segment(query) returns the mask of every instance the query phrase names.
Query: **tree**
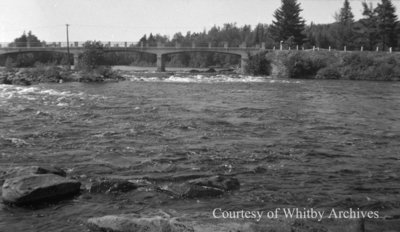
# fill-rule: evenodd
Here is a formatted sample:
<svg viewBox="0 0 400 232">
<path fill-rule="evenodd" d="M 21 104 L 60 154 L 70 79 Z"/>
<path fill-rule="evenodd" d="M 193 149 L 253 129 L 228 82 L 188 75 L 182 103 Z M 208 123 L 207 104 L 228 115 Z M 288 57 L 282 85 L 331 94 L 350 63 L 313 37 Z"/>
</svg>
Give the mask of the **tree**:
<svg viewBox="0 0 400 232">
<path fill-rule="evenodd" d="M 151 32 L 147 40 L 148 47 L 149 46 L 156 46 L 156 41 L 153 35 L 152 34 Z"/>
<path fill-rule="evenodd" d="M 354 22 L 354 16 L 351 10 L 350 4 L 348 0 L 345 0 L 343 6 L 340 10 L 339 12 L 336 16 L 336 21 L 343 24 L 350 24 Z"/>
<path fill-rule="evenodd" d="M 38 38 L 38 37 L 31 33 L 33 32 L 29 31 L 27 35 L 24 31 L 23 34 L 21 36 L 15 39 L 14 40 L 14 44 L 13 42 L 12 46 L 19 47 L 27 47 L 28 45 L 32 47 L 40 47 L 42 44 Z"/>
<path fill-rule="evenodd" d="M 396 47 L 397 45 L 397 41 L 398 37 L 397 28 L 398 21 L 397 20 L 397 16 L 395 12 L 395 8 L 392 3 L 391 0 L 382 0 L 382 2 L 378 4 L 377 8 L 375 10 L 377 14 L 377 25 L 378 33 L 380 38 L 380 42 L 385 50 L 385 47 Z"/>
<path fill-rule="evenodd" d="M 292 35 L 296 44 L 302 44 L 305 37 L 303 33 L 305 26 L 305 22 L 300 15 L 300 13 L 302 10 L 299 3 L 297 3 L 297 0 L 282 0 L 282 4 L 280 8 L 275 11 L 274 16 L 276 20 L 271 26 L 272 31 L 276 40 L 279 41 L 285 41 L 289 39 Z"/>
<path fill-rule="evenodd" d="M 141 44 L 141 42 L 143 46 L 145 46 L 147 42 L 147 38 L 146 33 L 145 36 L 144 34 L 140 40 L 139 39 L 139 44 Z"/>
<path fill-rule="evenodd" d="M 372 50 L 377 44 L 378 39 L 377 18 L 377 13 L 372 4 L 372 2 L 368 5 L 365 1 L 363 4 L 362 2 L 363 8 L 363 13 L 364 18 L 359 21 L 360 25 L 361 26 L 359 30 L 365 40 L 366 40 L 364 45 L 366 45 L 367 49 L 368 49 Z"/>
<path fill-rule="evenodd" d="M 355 35 L 353 29 L 354 20 L 354 16 L 351 10 L 350 4 L 348 0 L 344 0 L 343 6 L 336 15 L 335 18 L 336 18 L 336 22 L 333 26 L 334 30 L 335 43 L 336 47 L 342 49 L 346 46 L 348 48 L 354 49 L 352 42 Z"/>
<path fill-rule="evenodd" d="M 88 71 L 92 70 L 96 68 L 104 63 L 104 47 L 102 43 L 98 41 L 87 41 L 84 45 L 84 51 L 82 55 L 81 56 L 80 61 L 79 63 L 81 68 Z"/>
</svg>

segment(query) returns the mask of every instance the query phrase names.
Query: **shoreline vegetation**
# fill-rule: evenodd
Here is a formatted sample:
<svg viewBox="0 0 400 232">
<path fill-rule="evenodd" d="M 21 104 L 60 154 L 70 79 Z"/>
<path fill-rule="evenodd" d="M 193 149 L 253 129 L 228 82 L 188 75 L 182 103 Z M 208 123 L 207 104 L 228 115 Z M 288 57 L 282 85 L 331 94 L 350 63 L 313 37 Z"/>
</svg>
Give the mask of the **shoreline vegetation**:
<svg viewBox="0 0 400 232">
<path fill-rule="evenodd" d="M 263 52 L 250 57 L 246 69 L 246 75 L 265 76 L 281 79 L 320 79 L 353 80 L 388 81 L 400 81 L 400 54 L 394 53 L 360 52 L 340 52 L 318 51 L 276 51 L 274 52 Z M 171 67 L 171 71 L 163 72 L 145 72 L 155 67 L 141 67 L 125 66 L 128 68 L 112 68 L 111 66 L 97 65 L 90 68 L 78 68 L 74 70 L 69 70 L 64 66 L 59 66 L 53 63 L 49 64 L 36 63 L 35 67 L 18 68 L 12 67 L 6 67 L 0 70 L 0 84 L 28 85 L 42 83 L 87 82 L 114 82 L 127 80 L 123 74 L 139 74 L 145 78 L 157 76 L 161 79 L 177 73 L 198 74 L 210 75 L 219 74 L 237 74 L 238 70 L 231 68 L 193 68 Z"/>
<path fill-rule="evenodd" d="M 389 81 L 400 81 L 400 54 L 396 53 L 360 52 L 341 52 L 319 51 L 281 51 L 277 52 L 261 53 L 250 58 L 247 68 L 247 72 L 256 75 L 271 75 L 278 78 L 303 79 L 331 79 L 354 80 Z"/>
</svg>

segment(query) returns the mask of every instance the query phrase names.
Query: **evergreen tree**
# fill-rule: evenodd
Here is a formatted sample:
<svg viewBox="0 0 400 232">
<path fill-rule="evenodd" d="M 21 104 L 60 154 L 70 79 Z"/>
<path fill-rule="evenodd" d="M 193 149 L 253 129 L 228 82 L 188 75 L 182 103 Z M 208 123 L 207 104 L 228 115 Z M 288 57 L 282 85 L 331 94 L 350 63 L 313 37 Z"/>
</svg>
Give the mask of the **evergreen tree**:
<svg viewBox="0 0 400 232">
<path fill-rule="evenodd" d="M 282 0 L 282 4 L 280 8 L 275 11 L 274 16 L 276 20 L 271 26 L 272 31 L 276 41 L 285 41 L 291 37 L 294 37 L 294 42 L 298 44 L 302 44 L 305 37 L 303 33 L 305 26 L 305 22 L 300 15 L 300 13 L 302 10 L 299 3 L 297 3 L 297 0 Z"/>
<path fill-rule="evenodd" d="M 256 26 L 256 27 L 254 31 L 255 35 L 254 34 L 254 39 L 253 44 L 257 45 L 258 44 L 262 44 L 260 43 L 264 42 L 264 34 L 265 36 L 264 25 L 260 23 Z"/>
<path fill-rule="evenodd" d="M 339 15 L 338 13 L 336 21 L 343 24 L 352 23 L 354 22 L 354 16 L 351 10 L 350 4 L 348 0 L 345 0 L 343 6 L 340 10 Z"/>
<path fill-rule="evenodd" d="M 363 36 L 366 40 L 364 46 L 368 49 L 373 50 L 377 44 L 378 39 L 377 18 L 377 14 L 371 2 L 369 5 L 365 2 L 363 4 L 362 2 L 363 8 L 363 13 L 364 18 L 359 21 L 361 26 L 360 31 Z"/>
<path fill-rule="evenodd" d="M 153 35 L 152 34 L 151 32 L 147 40 L 147 44 L 150 46 L 156 46 L 156 41 Z"/>
<path fill-rule="evenodd" d="M 14 43 L 11 45 L 18 47 L 27 47 L 29 41 L 29 46 L 34 47 L 40 47 L 42 43 L 40 41 L 30 30 L 27 35 L 24 31 L 23 34 L 21 36 L 15 39 L 14 38 Z"/>
<path fill-rule="evenodd" d="M 343 6 L 340 10 L 339 13 L 337 13 L 335 17 L 337 23 L 333 25 L 334 30 L 335 30 L 333 35 L 335 39 L 334 44 L 335 42 L 335 47 L 339 49 L 343 49 L 345 45 L 347 48 L 354 49 L 352 42 L 355 35 L 354 31 L 353 33 L 354 16 L 351 10 L 350 4 L 348 0 L 345 0 Z"/>
<path fill-rule="evenodd" d="M 144 44 L 142 45 L 145 46 L 147 42 L 147 38 L 146 34 L 144 35 L 143 35 L 139 41 L 139 45 L 140 43 Z"/>
<path fill-rule="evenodd" d="M 398 38 L 397 27 L 398 22 L 397 20 L 397 16 L 395 12 L 395 8 L 392 3 L 391 0 L 382 0 L 382 2 L 378 5 L 376 9 L 375 8 L 377 15 L 377 24 L 378 32 L 380 37 L 380 41 L 384 49 L 387 47 L 396 47 Z"/>
</svg>

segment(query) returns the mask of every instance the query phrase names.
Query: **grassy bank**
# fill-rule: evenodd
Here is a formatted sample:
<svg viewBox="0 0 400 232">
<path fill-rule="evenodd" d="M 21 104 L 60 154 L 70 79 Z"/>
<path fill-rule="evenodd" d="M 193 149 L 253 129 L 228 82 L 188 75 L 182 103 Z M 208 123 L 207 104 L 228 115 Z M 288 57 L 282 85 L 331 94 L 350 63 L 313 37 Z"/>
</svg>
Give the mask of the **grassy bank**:
<svg viewBox="0 0 400 232">
<path fill-rule="evenodd" d="M 263 64 L 273 68 L 269 74 L 280 77 L 306 79 L 335 79 L 358 80 L 400 80 L 400 54 L 391 53 L 365 52 L 348 52 L 310 51 L 280 51 L 276 52 L 265 53 Z M 255 65 L 250 64 L 252 68 Z"/>
</svg>

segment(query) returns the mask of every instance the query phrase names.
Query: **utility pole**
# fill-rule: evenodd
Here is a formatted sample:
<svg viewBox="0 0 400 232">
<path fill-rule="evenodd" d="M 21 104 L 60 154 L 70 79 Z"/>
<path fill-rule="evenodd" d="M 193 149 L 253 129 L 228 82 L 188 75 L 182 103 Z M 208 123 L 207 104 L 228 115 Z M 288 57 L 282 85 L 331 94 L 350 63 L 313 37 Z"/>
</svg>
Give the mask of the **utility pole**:
<svg viewBox="0 0 400 232">
<path fill-rule="evenodd" d="M 66 28 L 67 44 L 67 50 L 68 58 L 67 56 L 68 65 L 68 69 L 72 68 L 71 67 L 70 60 L 70 56 L 69 41 L 69 32 L 68 30 L 69 24 L 66 24 Z"/>
</svg>

